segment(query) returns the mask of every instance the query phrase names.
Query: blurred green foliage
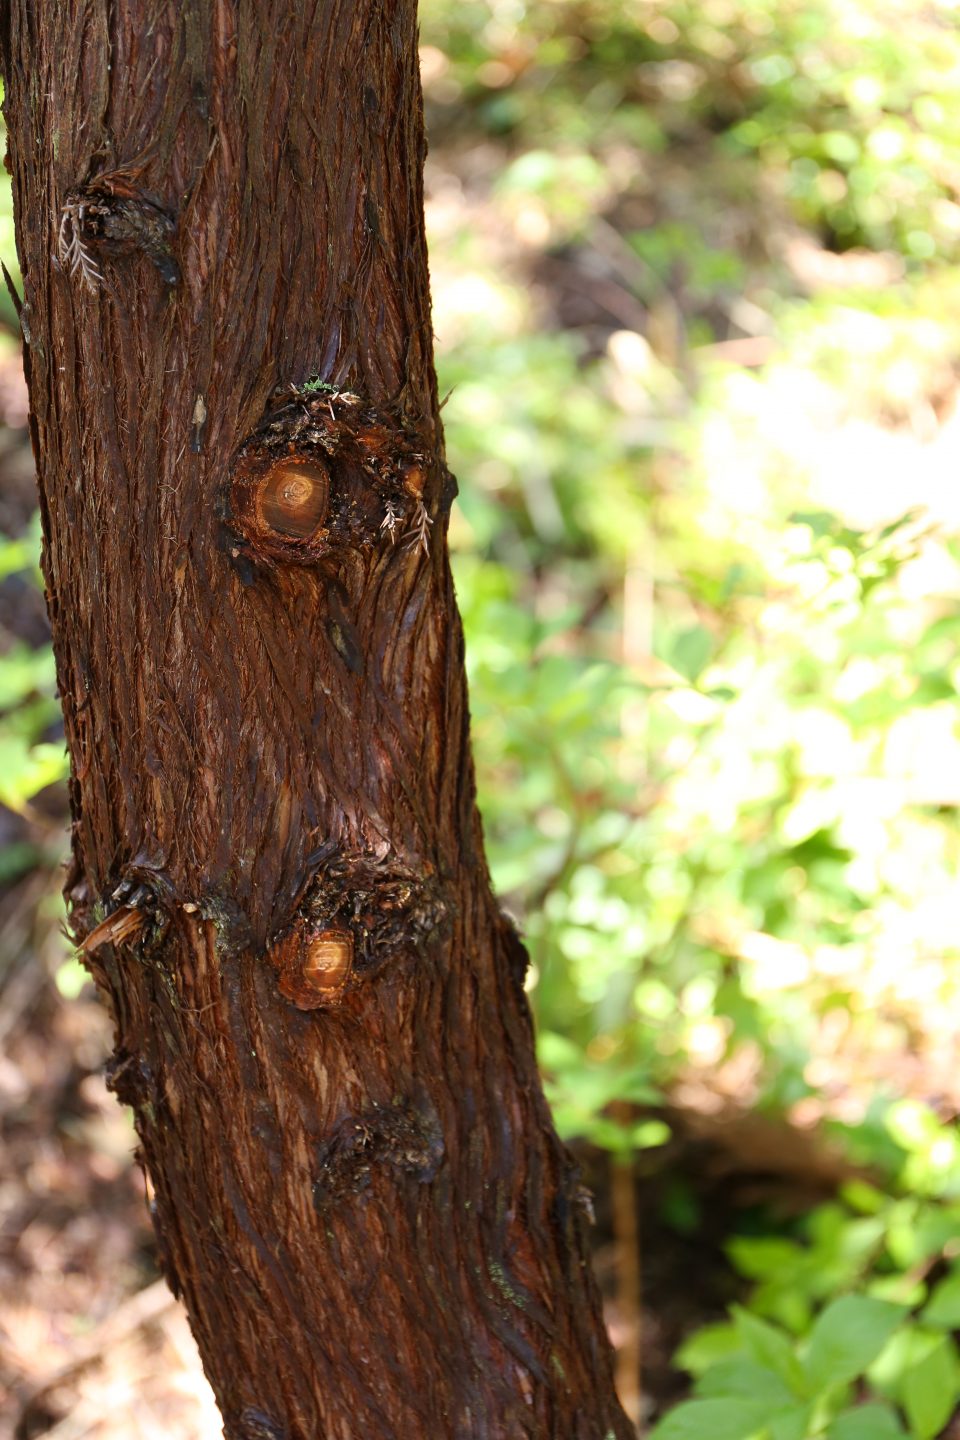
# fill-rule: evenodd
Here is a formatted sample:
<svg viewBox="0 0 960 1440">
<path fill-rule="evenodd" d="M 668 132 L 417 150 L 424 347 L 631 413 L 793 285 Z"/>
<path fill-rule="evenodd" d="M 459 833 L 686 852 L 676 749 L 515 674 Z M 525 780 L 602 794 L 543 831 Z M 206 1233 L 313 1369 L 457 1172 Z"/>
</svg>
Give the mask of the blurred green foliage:
<svg viewBox="0 0 960 1440">
<path fill-rule="evenodd" d="M 464 484 L 451 542 L 466 630 L 481 801 L 495 883 L 528 938 L 541 1058 L 560 1129 L 621 1154 L 664 1145 L 670 1134 L 658 1102 L 696 1084 L 733 1104 L 814 1124 L 891 1193 L 856 1185 L 794 1226 L 771 1217 L 730 1241 L 730 1262 L 754 1287 L 730 1323 L 691 1341 L 680 1357 L 695 1376 L 695 1399 L 673 1410 L 657 1435 L 851 1440 L 939 1434 L 960 1398 L 953 1247 L 960 1221 L 953 1091 L 935 1108 L 903 1095 L 920 1035 L 931 1068 L 910 1093 L 935 1093 L 954 1042 L 958 995 L 955 908 L 960 790 L 960 548 L 941 426 L 951 415 L 960 345 L 957 17 L 947 6 L 756 0 L 433 3 L 423 10 L 427 111 L 453 151 L 437 156 L 431 190 L 436 324 L 449 450 Z"/>
<path fill-rule="evenodd" d="M 710 165 L 739 171 L 739 183 L 789 199 L 798 217 L 840 245 L 893 246 L 920 260 L 955 251 L 959 232 L 954 154 L 960 141 L 960 116 L 956 102 L 956 12 L 950 4 L 869 3 L 865 0 L 462 0 L 428 0 L 423 9 L 426 34 L 451 61 L 442 98 L 458 109 L 459 123 L 510 137 L 527 151 L 513 169 L 528 190 L 549 182 L 551 168 L 561 176 L 556 199 L 571 219 L 611 182 L 602 158 L 620 144 L 644 154 L 696 150 Z M 548 135 L 549 150 L 525 148 Z"/>
<path fill-rule="evenodd" d="M 30 802 L 39 791 L 66 777 L 67 764 L 63 745 L 45 739 L 52 726 L 55 730 L 60 714 L 55 691 L 55 672 L 52 652 L 48 649 L 35 650 L 11 635 L 6 641 L 0 660 L 0 804 L 19 814 L 29 814 Z M 0 535 L 0 580 L 10 576 L 23 576 L 31 583 L 43 586 L 38 566 L 39 544 L 39 518 L 37 514 L 29 532 L 18 539 Z M 37 852 L 30 844 L 17 844 L 0 849 L 0 883 L 9 881 L 36 862 Z"/>
<path fill-rule="evenodd" d="M 561 1131 L 622 1155 L 666 1146 L 665 1101 L 689 1086 L 820 1129 L 877 1183 L 850 1182 L 836 1200 L 789 1226 L 771 1219 L 730 1240 L 730 1262 L 753 1288 L 728 1323 L 698 1333 L 680 1352 L 696 1396 L 661 1421 L 659 1440 L 934 1437 L 958 1400 L 960 1158 L 949 1093 L 937 1109 L 901 1078 L 917 1046 L 935 1068 L 955 1039 L 960 784 L 960 524 L 939 439 L 949 422 L 960 358 L 958 13 L 947 4 L 900 0 L 423 0 L 423 76 L 433 146 L 428 186 L 439 366 L 451 463 L 462 479 L 450 537 L 466 636 L 480 796 L 495 886 L 526 934 L 543 1069 Z M 0 801 L 22 813 L 63 764 L 48 735 L 54 711 L 52 663 L 10 639 L 0 662 Z M 35 567 L 35 534 L 3 542 L 0 573 Z M 0 248 L 11 258 L 8 209 L 0 211 Z"/>
<path fill-rule="evenodd" d="M 672 1079 L 700 1043 L 718 1062 L 746 1043 L 760 1051 L 762 1100 L 783 1106 L 807 1093 L 808 1033 L 839 998 L 835 975 L 859 964 L 896 921 L 913 945 L 946 961 L 956 942 L 917 924 L 917 900 L 949 896 L 957 855 L 956 794 L 922 796 L 923 778 L 891 773 L 889 748 L 941 728 L 947 750 L 957 742 L 953 708 L 960 653 L 956 537 L 911 506 L 909 487 L 892 494 L 893 518 L 858 524 L 829 509 L 819 468 L 832 445 L 846 458 L 846 420 L 887 428 L 935 389 L 958 351 L 960 302 L 949 245 L 921 264 L 893 219 L 944 241 L 940 220 L 958 210 L 945 112 L 960 117 L 946 102 L 960 53 L 951 15 L 910 6 L 908 26 L 865 4 L 675 3 L 433 3 L 424 7 L 427 99 L 466 133 L 485 132 L 503 157 L 482 200 L 525 253 L 596 243 L 633 204 L 660 221 L 626 235 L 638 265 L 616 279 L 648 324 L 644 335 L 608 323 L 605 350 L 538 313 L 517 272 L 505 280 L 487 260 L 466 196 L 461 224 L 434 246 L 441 381 L 453 392 L 445 414 L 451 455 L 465 482 L 452 538 L 466 628 L 481 792 L 495 881 L 507 904 L 522 916 L 534 963 L 543 1053 L 572 1130 L 593 1135 L 583 1092 L 648 1097 Z M 899 280 L 883 290 L 826 284 L 807 295 L 773 245 L 814 224 L 822 237 L 898 247 L 884 257 Z M 890 224 L 840 219 L 847 201 L 824 199 L 816 214 L 788 176 L 801 153 L 825 171 L 839 164 L 841 133 L 859 154 L 876 157 L 873 186 L 857 180 L 850 193 L 890 193 Z M 706 320 L 729 306 L 731 290 L 753 292 L 764 365 L 727 364 Z M 714 243 L 709 216 L 721 190 L 735 230 L 763 229 L 766 245 L 755 253 Z M 920 178 L 877 140 L 896 122 L 937 153 Z M 836 407 L 823 448 L 806 454 L 804 397 Z M 830 476 L 838 500 L 869 510 L 871 476 Z M 682 339 L 666 346 L 650 332 L 660 300 L 676 304 Z M 766 938 L 768 962 L 743 965 L 743 940 Z M 664 204 L 654 182 L 673 156 L 668 174 L 677 193 Z M 605 1079 L 586 1082 L 591 1058 Z"/>
</svg>

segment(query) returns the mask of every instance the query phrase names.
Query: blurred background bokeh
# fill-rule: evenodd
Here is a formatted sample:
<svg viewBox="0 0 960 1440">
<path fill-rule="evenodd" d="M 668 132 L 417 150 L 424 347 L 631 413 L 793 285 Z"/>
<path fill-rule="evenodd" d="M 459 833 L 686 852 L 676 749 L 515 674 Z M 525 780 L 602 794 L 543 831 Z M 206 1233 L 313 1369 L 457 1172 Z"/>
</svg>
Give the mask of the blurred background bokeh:
<svg viewBox="0 0 960 1440">
<path fill-rule="evenodd" d="M 541 1061 L 557 1119 L 596 1198 L 596 1257 L 625 1405 L 663 1440 L 921 1440 L 960 1435 L 960 1067 L 960 714 L 960 9 L 954 0 L 422 0 L 422 66 L 431 143 L 427 187 L 438 360 L 451 465 L 462 483 L 450 537 L 466 631 L 481 802 L 496 889 L 528 938 Z M 61 932 L 60 884 L 67 840 L 63 750 L 37 557 L 38 529 L 15 314 L 3 296 L 0 380 L 0 1431 L 23 1440 L 213 1440 L 221 1428 L 181 1315 L 158 1281 L 129 1118 L 103 1087 L 110 1028 Z M 3 177 L 0 253 L 15 272 L 8 183 Z"/>
</svg>

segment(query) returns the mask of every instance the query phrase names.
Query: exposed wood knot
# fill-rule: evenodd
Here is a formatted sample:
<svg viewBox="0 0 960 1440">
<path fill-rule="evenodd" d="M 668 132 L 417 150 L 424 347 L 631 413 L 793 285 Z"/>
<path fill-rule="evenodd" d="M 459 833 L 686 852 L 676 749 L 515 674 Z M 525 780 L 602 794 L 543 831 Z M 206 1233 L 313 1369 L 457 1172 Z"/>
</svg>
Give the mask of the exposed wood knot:
<svg viewBox="0 0 960 1440">
<path fill-rule="evenodd" d="M 280 462 L 267 472 L 256 491 L 256 513 L 260 525 L 265 532 L 302 541 L 313 537 L 326 514 L 329 491 L 329 477 L 325 468 L 315 462 L 291 458 Z"/>
<path fill-rule="evenodd" d="M 444 887 L 432 873 L 418 876 L 395 861 L 379 860 L 370 854 L 344 851 L 331 856 L 321 851 L 307 860 L 313 871 L 292 922 L 276 935 L 267 947 L 267 958 L 277 975 L 279 992 L 303 1011 L 339 1007 L 349 990 L 401 954 L 416 960 L 421 944 L 444 924 L 452 910 Z"/>
<path fill-rule="evenodd" d="M 340 1003 L 352 973 L 354 957 L 354 938 L 346 929 L 317 928 L 299 919 L 289 930 L 268 948 L 268 957 L 278 974 L 278 990 L 300 1009 L 307 1011 L 335 1007 Z"/>
<path fill-rule="evenodd" d="M 300 563 L 312 563 L 323 553 L 328 532 L 326 526 L 330 497 L 330 473 L 327 465 L 315 456 L 290 450 L 278 456 L 264 451 L 249 453 L 236 465 L 227 508 L 231 523 L 248 544 L 250 552 L 262 559 Z"/>
<path fill-rule="evenodd" d="M 220 510 L 227 529 L 226 551 L 237 561 L 281 562 L 316 565 L 328 557 L 337 563 L 346 547 L 365 549 L 393 544 L 400 535 L 409 535 L 409 548 L 427 551 L 434 518 L 447 503 L 446 467 L 427 441 L 401 418 L 380 411 L 355 394 L 312 380 L 293 392 L 238 449 Z"/>
<path fill-rule="evenodd" d="M 443 1134 L 438 1115 L 430 1102 L 408 1100 L 389 1107 L 376 1106 L 359 1114 L 347 1117 L 317 1150 L 318 1173 L 313 1189 L 315 1207 L 322 1212 L 337 1201 L 366 1189 L 377 1171 L 389 1168 L 408 1176 L 422 1184 L 434 1179 L 443 1160 L 445 1149 Z"/>
<path fill-rule="evenodd" d="M 309 937 L 306 944 L 306 956 L 304 966 L 304 979 L 317 993 L 326 995 L 340 992 L 347 981 L 353 965 L 354 945 L 352 936 L 342 931 L 326 930 Z"/>
</svg>

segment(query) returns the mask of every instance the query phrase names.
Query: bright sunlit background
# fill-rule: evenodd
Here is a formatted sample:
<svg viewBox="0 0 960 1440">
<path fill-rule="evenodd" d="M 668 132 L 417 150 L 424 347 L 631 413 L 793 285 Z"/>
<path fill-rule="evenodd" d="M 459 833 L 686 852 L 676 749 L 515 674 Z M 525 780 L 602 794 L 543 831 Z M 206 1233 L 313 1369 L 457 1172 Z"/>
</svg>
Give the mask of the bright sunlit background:
<svg viewBox="0 0 960 1440">
<path fill-rule="evenodd" d="M 466 629 L 481 797 L 496 888 L 527 937 L 542 1062 L 557 1120 L 596 1195 L 597 1257 L 625 1405 L 663 1440 L 923 1440 L 960 1435 L 960 1132 L 960 893 L 960 410 L 960 6 L 934 0 L 423 0 L 422 66 L 431 144 L 427 190 L 435 321 L 450 463 L 461 483 L 450 540 Z M 0 1374 L 13 1424 L 36 1388 L 78 1355 L 84 1363 L 27 1410 L 31 1436 L 208 1438 L 220 1431 L 181 1317 L 155 1280 L 129 1125 L 99 1078 L 109 1029 L 58 930 L 60 868 L 66 849 L 62 745 L 36 565 L 37 526 L 13 313 L 7 304 L 0 370 L 0 706 L 0 1037 L 0 1207 Z M 14 267 L 7 188 L 0 249 Z"/>
</svg>

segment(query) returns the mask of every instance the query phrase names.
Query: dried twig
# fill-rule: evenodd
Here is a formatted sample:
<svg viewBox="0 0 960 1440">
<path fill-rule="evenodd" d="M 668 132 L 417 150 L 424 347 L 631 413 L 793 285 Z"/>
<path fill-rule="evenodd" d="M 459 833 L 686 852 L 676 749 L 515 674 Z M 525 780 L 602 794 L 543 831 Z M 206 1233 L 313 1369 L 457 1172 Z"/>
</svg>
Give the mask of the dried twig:
<svg viewBox="0 0 960 1440">
<path fill-rule="evenodd" d="M 91 292 L 95 292 L 103 277 L 82 237 L 86 206 L 83 201 L 66 201 L 63 208 L 58 235 L 58 255 L 73 278 L 79 273 L 83 282 Z"/>
<path fill-rule="evenodd" d="M 386 531 L 393 545 L 396 540 L 396 532 L 400 517 L 399 513 L 393 501 L 388 499 L 385 506 L 385 514 L 380 526 L 381 531 Z"/>
<path fill-rule="evenodd" d="M 406 549 L 420 549 L 425 555 L 429 553 L 429 532 L 433 522 L 422 499 L 418 499 L 413 519 L 409 528 Z"/>
</svg>

